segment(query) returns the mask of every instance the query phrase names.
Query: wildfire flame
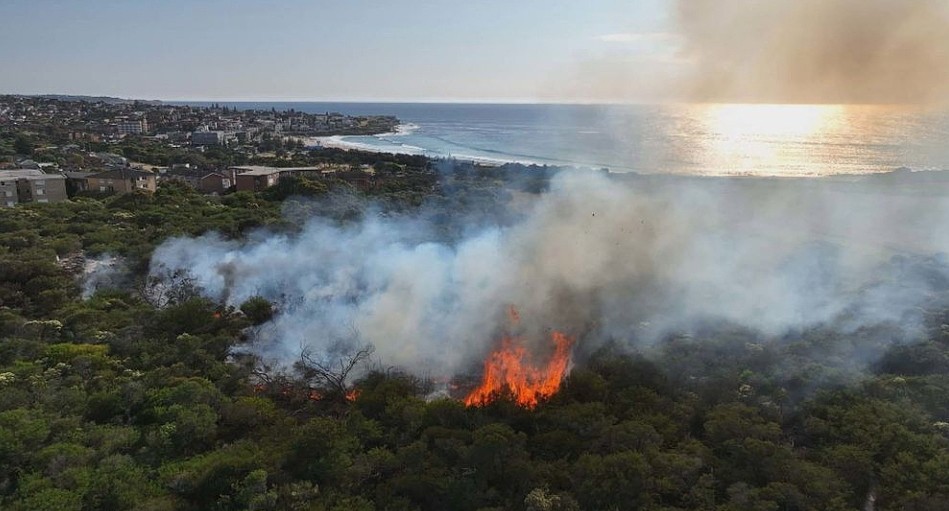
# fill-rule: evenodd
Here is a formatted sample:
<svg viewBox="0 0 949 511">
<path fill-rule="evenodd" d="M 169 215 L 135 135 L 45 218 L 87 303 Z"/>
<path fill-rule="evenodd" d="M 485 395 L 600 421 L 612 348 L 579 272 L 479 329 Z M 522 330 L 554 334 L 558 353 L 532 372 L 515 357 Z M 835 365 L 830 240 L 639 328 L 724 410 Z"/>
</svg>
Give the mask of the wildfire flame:
<svg viewBox="0 0 949 511">
<path fill-rule="evenodd" d="M 554 353 L 543 367 L 536 365 L 520 337 L 509 335 L 503 336 L 500 348 L 489 355 L 485 361 L 482 382 L 464 400 L 466 406 L 482 406 L 491 402 L 505 390 L 509 391 L 518 405 L 528 408 L 534 408 L 541 400 L 549 397 L 556 393 L 567 370 L 574 339 L 558 330 L 551 333 L 551 340 L 554 345 Z M 512 306 L 507 313 L 515 325 L 520 319 L 519 312 Z"/>
</svg>

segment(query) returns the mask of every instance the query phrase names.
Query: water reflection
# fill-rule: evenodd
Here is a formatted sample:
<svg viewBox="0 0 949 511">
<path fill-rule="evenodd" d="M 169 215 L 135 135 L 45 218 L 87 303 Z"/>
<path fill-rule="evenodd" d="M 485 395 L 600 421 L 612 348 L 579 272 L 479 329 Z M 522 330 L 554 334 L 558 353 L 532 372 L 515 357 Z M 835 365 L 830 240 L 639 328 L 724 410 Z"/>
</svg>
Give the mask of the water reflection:
<svg viewBox="0 0 949 511">
<path fill-rule="evenodd" d="M 932 123 L 927 123 L 923 112 L 883 106 L 815 105 L 718 104 L 669 107 L 667 117 L 669 129 L 656 143 L 668 144 L 663 157 L 665 170 L 671 172 L 728 175 L 816 176 L 838 174 L 858 174 L 890 171 L 901 165 L 908 165 L 924 156 L 931 158 L 941 156 L 918 154 L 933 147 L 930 139 L 940 134 L 931 132 Z"/>
<path fill-rule="evenodd" d="M 723 175 L 816 176 L 886 172 L 905 166 L 916 170 L 949 169 L 949 110 L 919 107 L 816 105 L 483 105 L 409 104 L 303 104 L 295 105 L 313 112 L 340 111 L 357 115 L 379 113 L 394 115 L 418 128 L 395 135 L 348 137 L 341 141 L 350 147 L 387 152 L 403 152 L 497 163 L 511 162 L 603 168 L 624 172 Z"/>
</svg>

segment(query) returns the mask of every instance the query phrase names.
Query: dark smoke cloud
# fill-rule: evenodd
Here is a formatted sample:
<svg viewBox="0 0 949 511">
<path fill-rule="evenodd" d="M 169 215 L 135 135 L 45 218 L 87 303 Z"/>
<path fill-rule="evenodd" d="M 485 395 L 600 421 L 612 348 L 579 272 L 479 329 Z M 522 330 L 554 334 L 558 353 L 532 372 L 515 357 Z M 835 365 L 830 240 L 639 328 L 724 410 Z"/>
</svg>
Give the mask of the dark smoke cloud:
<svg viewBox="0 0 949 511">
<path fill-rule="evenodd" d="M 944 0 L 679 0 L 677 7 L 678 27 L 684 39 L 683 56 L 690 62 L 684 85 L 690 99 L 708 101 L 829 103 L 919 103 L 946 102 L 949 97 L 949 3 Z"/>
</svg>

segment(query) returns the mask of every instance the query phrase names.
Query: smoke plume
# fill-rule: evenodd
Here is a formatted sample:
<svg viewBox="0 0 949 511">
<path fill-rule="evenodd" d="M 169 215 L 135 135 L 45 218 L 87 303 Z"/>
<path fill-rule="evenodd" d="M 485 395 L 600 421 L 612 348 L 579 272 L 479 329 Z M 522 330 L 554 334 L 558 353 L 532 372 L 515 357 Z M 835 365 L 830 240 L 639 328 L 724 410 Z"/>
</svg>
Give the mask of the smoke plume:
<svg viewBox="0 0 949 511">
<path fill-rule="evenodd" d="M 691 72 L 686 75 L 686 85 L 692 99 L 739 102 L 847 103 L 911 103 L 944 102 L 949 98 L 949 5 L 943 0 L 680 0 L 677 5 L 677 20 L 684 42 L 683 55 L 690 63 Z"/>
<path fill-rule="evenodd" d="M 83 265 L 82 288 L 82 299 L 88 299 L 99 289 L 119 288 L 128 282 L 128 269 L 123 260 L 110 254 L 104 254 L 97 257 L 86 259 Z"/>
<path fill-rule="evenodd" d="M 581 346 L 609 339 L 643 346 L 668 333 L 686 331 L 707 320 L 735 323 L 771 335 L 833 322 L 843 330 L 894 323 L 908 332 L 917 324 L 917 307 L 949 278 L 944 260 L 899 256 L 900 252 L 937 253 L 949 249 L 949 203 L 928 186 L 905 188 L 875 177 L 840 185 L 804 180 L 693 178 L 620 178 L 580 171 L 558 173 L 546 193 L 531 196 L 510 224 L 475 221 L 463 236 L 445 240 L 426 215 L 386 216 L 367 213 L 359 223 L 339 224 L 315 216 L 297 234 L 258 233 L 245 241 L 228 241 L 216 235 L 169 240 L 155 252 L 152 265 L 155 275 L 167 270 L 188 271 L 207 295 L 236 305 L 257 294 L 277 303 L 279 315 L 259 331 L 256 347 L 266 355 L 292 362 L 304 345 L 325 353 L 346 339 L 373 344 L 380 361 L 424 374 L 451 374 L 471 368 L 490 348 L 505 324 L 508 305 L 517 305 L 526 336 L 545 340 L 552 328 L 579 337 Z"/>
</svg>

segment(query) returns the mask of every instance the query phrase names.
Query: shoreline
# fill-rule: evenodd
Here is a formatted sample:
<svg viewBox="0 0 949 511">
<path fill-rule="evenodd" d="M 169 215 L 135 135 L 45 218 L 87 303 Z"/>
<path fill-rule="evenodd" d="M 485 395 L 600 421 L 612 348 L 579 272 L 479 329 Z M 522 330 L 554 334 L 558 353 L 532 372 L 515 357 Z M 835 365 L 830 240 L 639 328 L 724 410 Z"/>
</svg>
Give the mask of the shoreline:
<svg viewBox="0 0 949 511">
<path fill-rule="evenodd" d="M 798 174 L 776 174 L 745 172 L 685 172 L 668 169 L 647 170 L 602 164 L 596 164 L 527 157 L 519 158 L 513 155 L 508 158 L 463 154 L 446 154 L 422 147 L 399 142 L 390 138 L 409 136 L 422 128 L 418 125 L 413 123 L 400 123 L 395 130 L 371 135 L 338 135 L 311 137 L 298 137 L 308 149 L 323 148 L 339 149 L 346 151 L 353 150 L 381 154 L 391 154 L 417 156 L 423 156 L 435 161 L 456 161 L 491 167 L 499 167 L 510 164 L 517 165 L 585 170 L 605 170 L 612 174 L 623 174 L 649 176 L 708 177 L 749 179 L 754 178 L 799 179 L 839 179 L 909 175 L 928 175 L 939 179 L 942 172 L 949 177 L 949 169 L 927 168 L 914 169 L 904 166 L 855 172 L 820 173 Z M 390 145 L 382 145 L 355 140 L 351 138 L 372 138 Z"/>
<path fill-rule="evenodd" d="M 625 174 L 647 176 L 670 176 L 681 177 L 761 179 L 837 179 L 910 175 L 927 175 L 936 176 L 943 171 L 949 175 L 949 169 L 914 169 L 906 167 L 898 167 L 886 170 L 855 173 L 810 174 L 784 174 L 726 173 L 693 173 L 658 171 L 651 172 L 603 165 L 599 166 L 587 164 L 560 162 L 543 163 L 532 160 L 503 159 L 468 155 L 444 155 L 416 146 L 404 145 L 389 147 L 381 147 L 374 144 L 343 140 L 351 135 L 334 135 L 323 137 L 299 137 L 309 149 L 326 148 L 361 151 L 379 154 L 394 154 L 424 156 L 436 161 L 446 161 L 451 160 L 492 167 L 500 167 L 508 164 L 558 168 L 571 168 L 581 170 L 606 170 L 613 174 Z M 375 135 L 371 137 L 398 136 L 409 133 L 392 132 Z"/>
<path fill-rule="evenodd" d="M 593 170 L 608 167 L 571 162 L 553 160 L 543 161 L 527 158 L 501 158 L 464 154 L 443 154 L 422 147 L 405 144 L 398 144 L 382 137 L 396 137 L 410 135 L 419 129 L 418 125 L 411 123 L 405 123 L 399 125 L 394 132 L 388 132 L 372 135 L 339 135 L 312 137 L 300 137 L 304 142 L 307 148 L 331 148 L 345 150 L 356 150 L 380 154 L 396 154 L 418 156 L 424 156 L 434 160 L 451 160 L 498 167 L 508 164 L 517 164 L 530 166 L 569 167 L 589 169 Z M 370 137 L 380 139 L 393 144 L 391 147 L 384 147 L 373 144 L 344 139 L 353 137 Z M 626 172 L 636 172 L 635 170 L 622 168 Z"/>
</svg>

